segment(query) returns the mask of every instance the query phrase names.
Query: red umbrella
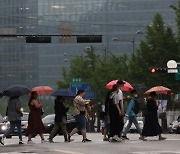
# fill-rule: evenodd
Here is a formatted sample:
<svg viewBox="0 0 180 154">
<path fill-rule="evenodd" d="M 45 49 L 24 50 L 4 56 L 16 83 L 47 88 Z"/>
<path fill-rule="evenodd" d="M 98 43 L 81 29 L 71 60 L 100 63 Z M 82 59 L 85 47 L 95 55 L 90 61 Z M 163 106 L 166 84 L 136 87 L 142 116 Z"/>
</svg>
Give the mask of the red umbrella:
<svg viewBox="0 0 180 154">
<path fill-rule="evenodd" d="M 170 92 L 170 89 L 162 86 L 155 86 L 157 87 L 152 87 L 152 88 L 145 92 L 145 94 L 148 94 L 154 91 L 155 92 L 158 94 L 167 94 L 168 92 L 169 90 Z"/>
<path fill-rule="evenodd" d="M 130 91 L 134 89 L 131 85 L 131 84 L 126 81 L 122 81 L 125 82 L 124 87 L 123 86 L 122 91 Z M 119 80 L 114 80 L 110 82 L 105 86 L 107 87 L 105 88 L 112 89 L 113 85 L 117 84 L 117 81 Z"/>
<path fill-rule="evenodd" d="M 47 86 L 37 86 L 39 87 L 35 87 L 31 90 L 34 92 L 35 90 L 38 94 L 39 95 L 49 94 L 53 92 L 53 89 L 51 87 Z"/>
</svg>

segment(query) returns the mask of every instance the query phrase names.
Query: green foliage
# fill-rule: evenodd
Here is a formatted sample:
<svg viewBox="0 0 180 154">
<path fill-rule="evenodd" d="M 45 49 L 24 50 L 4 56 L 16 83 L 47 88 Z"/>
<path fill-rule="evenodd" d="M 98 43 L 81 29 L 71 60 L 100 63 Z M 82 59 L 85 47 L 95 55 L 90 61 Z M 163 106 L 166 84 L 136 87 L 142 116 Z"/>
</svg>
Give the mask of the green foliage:
<svg viewBox="0 0 180 154">
<path fill-rule="evenodd" d="M 176 92 L 180 91 L 180 83 L 175 80 L 174 74 L 161 73 L 157 73 L 151 74 L 150 69 L 153 68 L 166 68 L 166 65 L 169 60 L 173 59 L 180 63 L 180 41 L 179 37 L 180 29 L 180 1 L 177 8 L 176 6 L 176 20 L 178 29 L 178 33 L 177 37 L 173 33 L 172 28 L 166 26 L 161 15 L 158 12 L 154 17 L 152 23 L 146 27 L 146 33 L 145 40 L 141 41 L 138 49 L 132 56 L 128 58 L 127 55 L 118 56 L 112 55 L 106 60 L 96 53 L 94 48 L 92 46 L 85 51 L 86 55 L 84 56 L 76 57 L 72 59 L 69 73 L 64 68 L 64 81 L 59 81 L 58 84 L 60 88 L 68 88 L 70 83 L 73 78 L 82 78 L 86 83 L 90 84 L 92 88 L 96 93 L 98 101 L 104 98 L 106 90 L 105 86 L 109 81 L 117 79 L 123 79 L 129 81 L 131 84 L 144 85 L 148 88 L 151 88 L 152 86 L 161 85 L 167 86 Z"/>
<path fill-rule="evenodd" d="M 122 78 L 124 79 L 127 77 L 125 71 L 127 70 L 128 66 L 128 59 L 126 55 L 125 55 L 118 57 L 114 56 L 116 55 L 111 55 L 109 59 L 107 60 L 103 60 L 105 59 L 99 56 L 101 55 L 96 54 L 94 49 L 92 46 L 86 50 L 86 54 L 87 55 L 74 58 L 71 62 L 70 69 L 69 73 L 64 70 L 64 75 L 63 73 L 64 78 L 64 82 L 60 81 L 58 83 L 59 87 L 62 88 L 68 88 L 70 83 L 73 78 L 82 78 L 86 83 L 90 84 L 92 89 L 96 92 L 98 100 L 101 100 L 105 95 L 106 90 L 105 87 L 106 84 L 113 79 L 118 79 Z"/>
<path fill-rule="evenodd" d="M 128 72 L 130 79 L 131 82 L 139 83 L 144 83 L 147 87 L 151 87 L 157 85 L 162 85 L 167 86 L 174 89 L 177 89 L 177 86 L 175 86 L 175 82 L 177 85 L 178 83 L 175 79 L 174 75 L 165 73 L 157 73 L 151 74 L 150 71 L 151 68 L 166 68 L 166 65 L 169 60 L 173 59 L 177 61 L 180 61 L 179 57 L 177 56 L 179 52 L 178 49 L 178 44 L 171 28 L 164 26 L 165 25 L 162 18 L 160 14 L 156 14 L 153 20 L 151 25 L 147 26 L 146 31 L 146 39 L 143 41 L 141 41 L 140 46 L 135 55 L 132 56 L 129 63 L 129 68 Z"/>
</svg>

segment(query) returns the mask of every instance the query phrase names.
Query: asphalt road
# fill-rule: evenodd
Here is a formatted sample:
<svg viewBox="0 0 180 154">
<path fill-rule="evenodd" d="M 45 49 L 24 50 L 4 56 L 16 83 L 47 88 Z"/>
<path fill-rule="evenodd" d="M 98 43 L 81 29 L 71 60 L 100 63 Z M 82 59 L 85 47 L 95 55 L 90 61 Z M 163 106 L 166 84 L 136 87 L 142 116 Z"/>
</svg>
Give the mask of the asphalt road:
<svg viewBox="0 0 180 154">
<path fill-rule="evenodd" d="M 148 141 L 141 141 L 138 139 L 140 135 L 134 134 L 130 134 L 127 136 L 131 139 L 128 141 L 123 141 L 120 143 L 115 143 L 103 142 L 102 139 L 102 135 L 98 133 L 94 133 L 92 134 L 88 134 L 88 138 L 94 140 L 90 143 L 83 143 L 81 142 L 82 138 L 81 136 L 77 136 L 77 135 L 73 137 L 74 141 L 70 143 L 64 143 L 63 141 L 63 137 L 59 136 L 54 139 L 55 143 L 40 143 L 40 138 L 38 137 L 37 136 L 34 140 L 33 138 L 34 144 L 26 144 L 27 139 L 25 136 L 23 139 L 25 143 L 24 145 L 18 145 L 18 138 L 16 137 L 11 138 L 13 139 L 6 139 L 5 141 L 5 145 L 3 146 L 0 145 L 0 154 L 4 154 L 8 153 L 13 154 L 21 154 L 26 153 L 37 154 L 58 154 L 56 153 L 63 154 L 180 154 L 180 135 L 178 135 L 174 134 L 174 135 L 167 134 L 163 135 L 168 139 L 164 141 L 158 141 L 157 138 L 158 137 L 148 138 Z M 48 138 L 48 135 L 44 137 Z"/>
</svg>

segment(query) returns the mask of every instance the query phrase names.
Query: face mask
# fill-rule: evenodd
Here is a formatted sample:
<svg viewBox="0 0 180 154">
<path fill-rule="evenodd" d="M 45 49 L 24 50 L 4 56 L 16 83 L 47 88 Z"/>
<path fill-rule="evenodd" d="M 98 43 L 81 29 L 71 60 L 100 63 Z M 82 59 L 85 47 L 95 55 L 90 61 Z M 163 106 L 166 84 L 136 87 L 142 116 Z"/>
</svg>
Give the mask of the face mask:
<svg viewBox="0 0 180 154">
<path fill-rule="evenodd" d="M 134 97 L 138 97 L 138 94 L 135 94 Z"/>
</svg>

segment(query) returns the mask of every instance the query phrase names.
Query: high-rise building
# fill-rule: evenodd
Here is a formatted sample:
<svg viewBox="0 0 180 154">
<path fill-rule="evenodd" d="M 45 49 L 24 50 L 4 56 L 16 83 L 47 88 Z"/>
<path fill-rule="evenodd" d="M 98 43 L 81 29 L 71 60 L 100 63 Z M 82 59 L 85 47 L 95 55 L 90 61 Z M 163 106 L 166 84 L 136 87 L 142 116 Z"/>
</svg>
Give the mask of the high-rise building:
<svg viewBox="0 0 180 154">
<path fill-rule="evenodd" d="M 85 49 L 92 45 L 95 47 L 96 52 L 103 56 L 108 57 L 110 52 L 117 55 L 120 55 L 125 53 L 129 55 L 138 47 L 139 41 L 145 37 L 142 33 L 147 25 L 150 25 L 154 15 L 158 12 L 162 14 L 166 25 L 172 27 L 175 31 L 175 15 L 173 10 L 168 6 L 175 5 L 179 0 L 75 0 L 77 1 L 68 0 L 0 0 L 0 34 L 16 34 L 63 35 L 102 35 L 102 43 L 77 43 L 76 37 L 56 36 L 51 37 L 51 43 L 44 43 L 40 44 L 34 43 L 26 43 L 25 37 L 9 38 L 0 38 L 0 86 L 5 87 L 14 84 L 25 84 L 30 86 L 43 85 L 48 85 L 55 88 L 58 80 L 62 79 L 62 67 L 68 69 L 70 61 L 73 57 L 83 55 Z"/>
<path fill-rule="evenodd" d="M 26 44 L 24 37 L 0 37 L 0 87 L 4 88 L 10 85 L 18 84 L 33 85 L 38 85 L 38 61 L 39 56 L 38 51 L 38 45 Z M 36 0 L 0 0 L 0 34 L 29 34 L 33 33 L 37 31 L 37 27 L 38 21 L 33 19 L 36 18 L 37 20 L 38 6 Z"/>
</svg>

